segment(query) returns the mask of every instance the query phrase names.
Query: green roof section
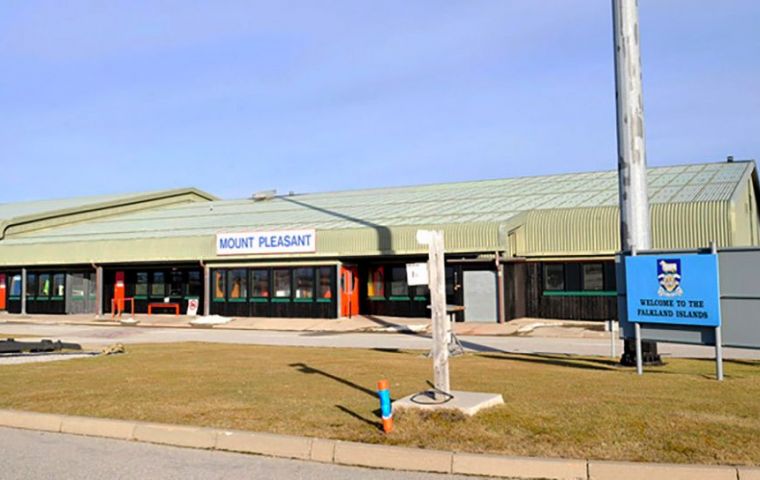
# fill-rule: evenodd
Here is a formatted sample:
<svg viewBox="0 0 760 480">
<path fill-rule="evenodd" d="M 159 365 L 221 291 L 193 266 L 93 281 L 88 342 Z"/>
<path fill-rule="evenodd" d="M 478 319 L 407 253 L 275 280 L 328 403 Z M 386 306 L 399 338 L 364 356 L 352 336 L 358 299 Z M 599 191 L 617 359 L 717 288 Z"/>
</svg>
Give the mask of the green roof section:
<svg viewBox="0 0 760 480">
<path fill-rule="evenodd" d="M 281 196 L 259 201 L 249 199 L 192 203 L 143 211 L 55 229 L 29 237 L 28 241 L 63 241 L 81 239 L 126 239 L 151 237 L 211 235 L 218 232 L 252 229 L 280 229 L 313 228 L 320 230 L 331 230 L 473 223 L 507 223 L 528 212 L 546 210 L 612 207 L 618 206 L 617 172 L 612 171 L 456 183 Z M 652 168 L 648 169 L 650 201 L 654 204 L 729 201 L 738 187 L 754 170 L 754 162 L 730 162 Z"/>
<path fill-rule="evenodd" d="M 193 188 L 180 188 L 174 189 L 137 193 L 85 196 L 61 199 L 19 202 L 13 203 L 0 203 L 0 238 L 4 238 L 10 229 L 16 226 L 25 226 L 20 231 L 33 231 L 43 228 L 61 225 L 82 220 L 99 217 L 104 213 L 109 214 L 138 210 L 154 207 L 170 199 L 175 200 L 175 204 L 184 200 L 208 201 L 217 200 L 217 197 Z M 100 211 L 101 215 L 86 215 Z"/>
<path fill-rule="evenodd" d="M 131 205 L 129 200 L 118 199 L 111 208 L 81 213 L 90 207 L 79 205 L 75 222 L 64 219 L 38 220 L 29 228 L 19 225 L 0 242 L 0 266 L 112 263 L 169 262 L 196 262 L 305 261 L 349 257 L 423 254 L 425 249 L 416 242 L 417 229 L 442 229 L 448 254 L 499 254 L 506 258 L 542 258 L 613 255 L 620 246 L 617 172 L 611 171 L 469 182 L 277 196 L 268 199 L 212 200 L 192 190 Z M 758 179 L 753 160 L 732 162 L 649 168 L 648 172 L 653 248 L 703 248 L 713 241 L 719 246 L 760 245 L 760 224 L 758 212 Z M 276 230 L 316 229 L 316 253 L 219 256 L 216 250 L 216 234 L 222 232 Z"/>
</svg>

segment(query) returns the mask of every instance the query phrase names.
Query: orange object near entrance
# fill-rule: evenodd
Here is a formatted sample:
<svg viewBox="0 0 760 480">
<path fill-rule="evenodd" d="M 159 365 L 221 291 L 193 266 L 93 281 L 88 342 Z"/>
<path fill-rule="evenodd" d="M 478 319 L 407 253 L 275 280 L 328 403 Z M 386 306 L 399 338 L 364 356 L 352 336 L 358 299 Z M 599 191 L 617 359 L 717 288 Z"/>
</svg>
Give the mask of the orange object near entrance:
<svg viewBox="0 0 760 480">
<path fill-rule="evenodd" d="M 6 274 L 0 274 L 0 310 L 6 310 L 6 295 L 7 291 L 6 278 Z"/>
<path fill-rule="evenodd" d="M 359 278 L 357 266 L 340 266 L 339 282 L 341 293 L 341 306 L 340 315 L 344 317 L 349 317 L 359 314 Z"/>
<path fill-rule="evenodd" d="M 116 309 L 119 313 L 124 312 L 125 300 L 125 280 L 124 282 L 125 275 L 123 271 L 117 271 L 115 275 L 114 294 L 113 298 Z"/>
<path fill-rule="evenodd" d="M 180 309 L 180 305 L 177 303 L 160 303 L 149 303 L 148 308 L 148 315 L 152 315 L 154 309 L 166 308 L 173 309 L 175 313 L 175 316 L 179 316 Z"/>
</svg>

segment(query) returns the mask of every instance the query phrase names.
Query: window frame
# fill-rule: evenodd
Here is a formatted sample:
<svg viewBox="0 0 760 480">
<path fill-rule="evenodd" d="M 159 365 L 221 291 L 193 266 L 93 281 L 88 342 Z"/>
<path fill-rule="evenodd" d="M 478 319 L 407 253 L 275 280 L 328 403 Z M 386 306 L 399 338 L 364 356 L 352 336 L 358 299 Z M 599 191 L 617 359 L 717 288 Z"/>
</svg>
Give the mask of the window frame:
<svg viewBox="0 0 760 480">
<path fill-rule="evenodd" d="M 248 298 L 248 273 L 246 268 L 231 268 L 226 270 L 226 300 L 229 302 L 245 302 Z M 232 290 L 234 287 L 234 280 L 239 278 L 241 282 L 239 291 L 237 296 L 232 297 Z"/>
<path fill-rule="evenodd" d="M 599 262 L 592 262 L 588 263 L 583 263 L 581 267 L 581 283 L 582 291 L 596 292 L 600 292 L 605 291 L 605 276 L 604 267 L 603 263 Z M 599 288 L 588 288 L 587 284 L 586 275 L 586 267 L 598 267 L 599 281 Z"/>
<path fill-rule="evenodd" d="M 291 268 L 273 268 L 272 271 L 271 283 L 273 296 L 271 296 L 271 302 L 289 302 L 292 300 L 293 290 L 293 276 Z M 282 273 L 281 278 L 288 278 L 288 286 L 287 295 L 277 295 L 278 289 L 278 273 Z"/>
<path fill-rule="evenodd" d="M 561 292 L 566 291 L 566 284 L 567 284 L 565 276 L 566 274 L 566 265 L 563 263 L 544 263 L 542 268 L 543 278 L 542 277 L 543 289 L 544 291 L 553 292 Z M 559 276 L 562 281 L 561 287 L 551 287 L 548 282 L 550 275 L 548 274 L 548 270 L 554 267 L 559 267 L 561 273 Z"/>
</svg>

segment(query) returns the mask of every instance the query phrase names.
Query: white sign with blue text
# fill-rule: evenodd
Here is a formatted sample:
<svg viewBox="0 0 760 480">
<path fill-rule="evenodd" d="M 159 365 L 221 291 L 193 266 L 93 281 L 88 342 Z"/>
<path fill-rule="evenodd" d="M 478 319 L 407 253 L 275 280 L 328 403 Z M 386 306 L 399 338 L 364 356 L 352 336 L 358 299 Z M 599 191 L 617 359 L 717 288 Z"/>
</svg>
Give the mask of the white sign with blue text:
<svg viewBox="0 0 760 480">
<path fill-rule="evenodd" d="M 216 251 L 217 255 L 276 254 L 281 253 L 311 253 L 316 252 L 316 231 L 312 229 L 299 230 L 260 231 L 217 233 L 216 240 Z"/>
<path fill-rule="evenodd" d="M 627 306 L 628 320 L 635 323 L 653 323 L 713 327 L 720 326 L 720 309 L 718 263 L 717 254 L 665 254 L 625 257 Z"/>
</svg>

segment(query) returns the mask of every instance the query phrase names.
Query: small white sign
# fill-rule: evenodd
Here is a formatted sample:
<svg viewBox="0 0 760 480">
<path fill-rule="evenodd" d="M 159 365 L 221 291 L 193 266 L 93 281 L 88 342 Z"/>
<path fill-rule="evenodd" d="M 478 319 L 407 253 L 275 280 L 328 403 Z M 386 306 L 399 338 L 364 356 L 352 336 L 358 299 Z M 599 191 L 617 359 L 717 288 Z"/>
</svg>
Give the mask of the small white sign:
<svg viewBox="0 0 760 480">
<path fill-rule="evenodd" d="M 407 282 L 409 286 L 417 286 L 428 285 L 429 281 L 428 276 L 428 272 L 427 263 L 413 263 L 411 264 L 406 264 L 407 276 Z"/>
<path fill-rule="evenodd" d="M 311 253 L 316 252 L 316 231 L 313 229 L 303 230 L 261 231 L 223 233 L 216 233 L 216 255 L 272 254 L 277 253 Z"/>
<path fill-rule="evenodd" d="M 187 315 L 190 316 L 196 316 L 197 314 L 199 304 L 199 300 L 196 298 L 192 298 L 188 300 L 187 311 Z"/>
</svg>

